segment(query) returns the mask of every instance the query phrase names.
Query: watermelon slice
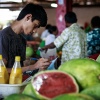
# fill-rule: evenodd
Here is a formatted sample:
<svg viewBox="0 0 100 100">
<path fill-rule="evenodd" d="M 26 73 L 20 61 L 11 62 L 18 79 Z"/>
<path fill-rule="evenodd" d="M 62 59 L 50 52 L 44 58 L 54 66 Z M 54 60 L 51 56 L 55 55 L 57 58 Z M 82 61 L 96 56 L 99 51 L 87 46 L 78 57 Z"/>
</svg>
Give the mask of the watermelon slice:
<svg viewBox="0 0 100 100">
<path fill-rule="evenodd" d="M 36 74 L 31 81 L 32 83 L 33 90 L 37 96 L 38 97 L 43 99 L 45 98 L 46 100 L 49 99 L 53 98 L 61 94 L 70 93 L 78 93 L 79 91 L 79 89 L 78 84 L 77 84 L 75 79 L 69 74 L 61 71 L 55 70 L 52 70 L 48 71 L 43 71 Z"/>
</svg>

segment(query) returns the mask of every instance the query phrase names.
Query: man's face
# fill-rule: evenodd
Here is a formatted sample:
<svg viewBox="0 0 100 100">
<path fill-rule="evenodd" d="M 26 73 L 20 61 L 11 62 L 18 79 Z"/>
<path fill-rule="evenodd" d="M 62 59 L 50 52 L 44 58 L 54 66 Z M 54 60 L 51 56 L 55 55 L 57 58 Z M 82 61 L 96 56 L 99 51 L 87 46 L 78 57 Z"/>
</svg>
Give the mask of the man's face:
<svg viewBox="0 0 100 100">
<path fill-rule="evenodd" d="M 24 34 L 28 35 L 26 34 L 31 34 L 37 32 L 38 27 L 39 29 L 40 24 L 39 20 L 36 20 L 32 21 L 32 17 L 28 17 L 27 20 L 25 20 L 23 27 Z"/>
</svg>

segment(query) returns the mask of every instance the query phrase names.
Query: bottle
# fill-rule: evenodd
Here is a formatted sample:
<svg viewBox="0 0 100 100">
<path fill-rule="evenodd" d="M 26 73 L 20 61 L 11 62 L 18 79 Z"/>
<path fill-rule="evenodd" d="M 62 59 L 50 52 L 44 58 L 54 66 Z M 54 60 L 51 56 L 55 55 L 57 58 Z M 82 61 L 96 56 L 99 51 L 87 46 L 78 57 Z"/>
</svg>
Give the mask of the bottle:
<svg viewBox="0 0 100 100">
<path fill-rule="evenodd" d="M 2 58 L 2 55 L 0 55 L 0 84 L 8 84 L 9 82 L 9 75 L 5 65 Z"/>
<path fill-rule="evenodd" d="M 15 59 L 15 61 L 12 69 L 10 75 L 9 84 L 21 84 L 22 82 L 22 70 L 20 62 L 20 56 L 16 56 Z"/>
</svg>

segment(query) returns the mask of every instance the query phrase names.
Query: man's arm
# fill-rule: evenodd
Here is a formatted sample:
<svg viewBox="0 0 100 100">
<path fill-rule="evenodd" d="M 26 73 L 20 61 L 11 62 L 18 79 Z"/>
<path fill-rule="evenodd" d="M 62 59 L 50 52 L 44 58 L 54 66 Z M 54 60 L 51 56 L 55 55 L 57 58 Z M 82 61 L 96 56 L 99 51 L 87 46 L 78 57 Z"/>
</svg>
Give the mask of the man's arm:
<svg viewBox="0 0 100 100">
<path fill-rule="evenodd" d="M 22 67 L 22 72 L 24 72 L 30 70 L 40 69 L 44 69 L 48 67 L 50 63 L 48 59 L 41 58 L 33 65 L 31 65 Z M 8 72 L 9 73 L 10 73 L 12 68 L 7 68 Z"/>
<path fill-rule="evenodd" d="M 44 46 L 46 47 L 41 48 L 41 50 L 46 50 L 47 52 L 48 49 L 52 49 L 56 47 L 54 44 L 54 42 L 50 43 L 51 44 Z"/>
</svg>

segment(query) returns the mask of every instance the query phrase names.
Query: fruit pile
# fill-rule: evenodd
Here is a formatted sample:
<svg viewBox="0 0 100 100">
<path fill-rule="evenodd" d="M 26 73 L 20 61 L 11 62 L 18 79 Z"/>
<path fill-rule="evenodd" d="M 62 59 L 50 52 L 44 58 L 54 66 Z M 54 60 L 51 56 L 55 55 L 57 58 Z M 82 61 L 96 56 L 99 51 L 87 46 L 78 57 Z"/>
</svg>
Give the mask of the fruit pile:
<svg viewBox="0 0 100 100">
<path fill-rule="evenodd" d="M 92 59 L 87 58 L 83 58 L 81 59 L 74 59 L 64 63 L 58 68 L 58 70 L 43 71 L 39 72 L 33 76 L 32 80 L 31 81 L 25 88 L 22 93 L 23 94 L 18 95 L 19 94 L 13 94 L 5 98 L 4 100 L 11 100 L 13 98 L 12 100 L 21 100 L 24 94 L 24 97 L 27 98 L 23 100 L 100 100 L 100 63 Z"/>
</svg>

